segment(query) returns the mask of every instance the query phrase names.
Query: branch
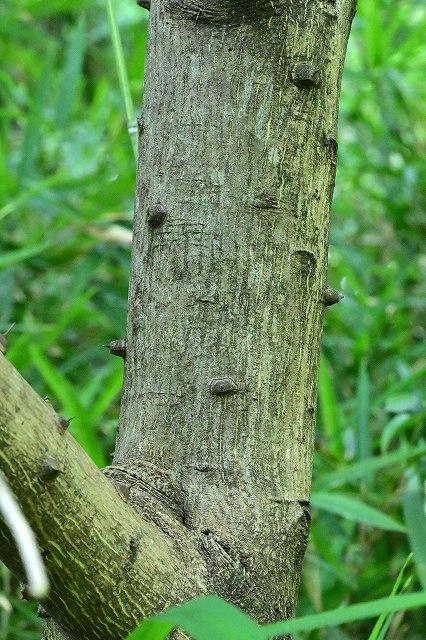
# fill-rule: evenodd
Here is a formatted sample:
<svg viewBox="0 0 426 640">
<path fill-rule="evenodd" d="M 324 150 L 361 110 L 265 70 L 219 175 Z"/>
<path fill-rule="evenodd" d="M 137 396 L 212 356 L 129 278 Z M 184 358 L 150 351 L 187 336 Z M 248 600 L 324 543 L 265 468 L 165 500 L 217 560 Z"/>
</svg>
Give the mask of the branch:
<svg viewBox="0 0 426 640">
<path fill-rule="evenodd" d="M 71 435 L 61 427 L 51 409 L 33 390 L 6 359 L 0 353 L 0 469 L 14 494 L 19 497 L 20 508 L 35 534 L 51 585 L 50 593 L 43 601 L 43 607 L 51 616 L 81 640 L 115 640 L 126 635 L 140 619 L 176 602 L 176 598 L 188 599 L 204 592 L 203 566 L 200 557 L 187 532 L 177 523 L 175 536 L 166 535 L 160 528 L 139 515 L 88 457 Z M 15 543 L 5 522 L 0 519 L 0 559 L 23 581 L 25 573 Z"/>
</svg>

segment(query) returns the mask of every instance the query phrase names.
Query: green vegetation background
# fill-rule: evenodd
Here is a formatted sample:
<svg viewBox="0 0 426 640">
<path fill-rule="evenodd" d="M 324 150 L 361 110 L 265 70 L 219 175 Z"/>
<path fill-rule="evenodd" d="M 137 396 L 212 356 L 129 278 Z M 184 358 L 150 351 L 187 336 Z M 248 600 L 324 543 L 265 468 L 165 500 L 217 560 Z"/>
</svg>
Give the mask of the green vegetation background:
<svg viewBox="0 0 426 640">
<path fill-rule="evenodd" d="M 338 171 L 332 217 L 329 282 L 345 294 L 343 302 L 327 311 L 324 328 L 313 502 L 313 526 L 302 581 L 299 615 L 387 595 L 411 548 L 416 553 L 406 591 L 426 585 L 426 532 L 423 491 L 426 468 L 424 381 L 425 377 L 426 187 L 426 82 L 426 7 L 423 0 L 360 0 L 348 51 L 341 99 Z M 125 334 L 135 167 L 113 55 L 104 0 L 4 0 L 0 7 L 0 329 L 4 331 L 14 322 L 8 357 L 34 388 L 65 416 L 75 416 L 70 429 L 99 465 L 108 464 L 113 450 L 122 378 L 122 360 L 110 357 L 102 345 Z M 136 117 L 142 101 L 147 14 L 131 0 L 115 1 Z M 34 605 L 21 601 L 17 582 L 4 567 L 0 570 L 0 640 L 38 639 L 40 623 Z M 425 612 L 418 611 L 396 614 L 386 636 L 389 640 L 420 640 L 425 638 Z M 361 623 L 299 636 L 305 640 L 355 640 L 367 637 L 373 624 Z"/>
</svg>

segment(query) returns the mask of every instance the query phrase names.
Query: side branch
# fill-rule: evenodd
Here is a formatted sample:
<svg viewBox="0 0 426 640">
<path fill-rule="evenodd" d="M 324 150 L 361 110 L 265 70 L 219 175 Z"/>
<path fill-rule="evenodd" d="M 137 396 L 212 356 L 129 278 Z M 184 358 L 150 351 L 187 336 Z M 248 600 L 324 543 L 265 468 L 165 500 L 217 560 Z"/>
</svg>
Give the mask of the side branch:
<svg viewBox="0 0 426 640">
<path fill-rule="evenodd" d="M 49 595 L 43 602 L 44 610 L 81 640 L 112 640 L 126 635 L 140 619 L 174 603 L 179 599 L 188 599 L 204 592 L 204 569 L 199 555 L 188 536 L 179 531 L 179 548 L 172 536 L 166 534 L 158 527 L 139 515 L 88 457 L 71 435 L 59 426 L 51 409 L 34 391 L 4 357 L 0 354 L 0 394 L 3 399 L 0 409 L 0 471 L 5 477 L 36 537 L 52 585 Z M 0 558 L 22 581 L 24 572 L 12 537 L 4 521 L 0 519 Z"/>
</svg>

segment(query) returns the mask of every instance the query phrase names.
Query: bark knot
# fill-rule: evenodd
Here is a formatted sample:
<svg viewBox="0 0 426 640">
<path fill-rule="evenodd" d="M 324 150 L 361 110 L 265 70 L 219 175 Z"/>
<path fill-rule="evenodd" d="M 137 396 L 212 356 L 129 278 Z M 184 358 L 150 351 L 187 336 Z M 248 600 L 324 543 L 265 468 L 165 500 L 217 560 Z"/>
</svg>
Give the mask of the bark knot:
<svg viewBox="0 0 426 640">
<path fill-rule="evenodd" d="M 59 462 L 54 458 L 49 456 L 41 461 L 39 468 L 39 478 L 44 482 L 48 482 L 56 479 L 59 474 L 64 472 Z"/>
<path fill-rule="evenodd" d="M 318 86 L 320 82 L 319 68 L 309 63 L 302 62 L 296 64 L 293 70 L 293 80 L 294 84 L 300 87 L 305 88 L 312 88 Z"/>
<path fill-rule="evenodd" d="M 237 393 L 239 390 L 237 383 L 231 378 L 227 377 L 220 378 L 211 380 L 210 385 L 210 391 L 213 395 L 230 394 Z"/>
</svg>

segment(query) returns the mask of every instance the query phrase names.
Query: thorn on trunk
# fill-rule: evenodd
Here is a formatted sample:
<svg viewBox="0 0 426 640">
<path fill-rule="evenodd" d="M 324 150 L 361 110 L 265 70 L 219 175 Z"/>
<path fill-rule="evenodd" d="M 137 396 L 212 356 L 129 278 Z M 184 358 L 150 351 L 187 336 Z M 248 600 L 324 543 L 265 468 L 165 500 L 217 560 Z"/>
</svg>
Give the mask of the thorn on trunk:
<svg viewBox="0 0 426 640">
<path fill-rule="evenodd" d="M 310 88 L 318 86 L 320 80 L 319 73 L 319 69 L 313 65 L 305 62 L 301 62 L 296 64 L 293 70 L 293 81 L 297 86 L 305 88 Z"/>
<path fill-rule="evenodd" d="M 47 482 L 56 479 L 59 474 L 64 472 L 56 459 L 49 456 L 43 460 L 40 464 L 39 471 L 39 476 L 42 481 Z"/>
<path fill-rule="evenodd" d="M 55 421 L 56 425 L 60 428 L 61 432 L 63 433 L 68 429 L 70 421 L 75 418 L 73 417 L 72 417 L 68 419 L 61 415 L 57 413 L 55 413 Z"/>
<path fill-rule="evenodd" d="M 0 334 L 0 352 L 4 355 L 6 354 L 7 348 L 7 337 L 9 333 L 13 328 L 15 325 L 15 323 L 11 323 L 13 324 L 7 329 L 7 331 L 2 334 Z"/>
<path fill-rule="evenodd" d="M 167 214 L 167 211 L 164 206 L 160 203 L 156 203 L 148 207 L 147 218 L 148 224 L 152 227 L 156 227 L 160 225 L 164 220 Z"/>
<path fill-rule="evenodd" d="M 239 390 L 238 386 L 233 379 L 228 377 L 223 377 L 225 378 L 213 379 L 210 383 L 210 391 L 213 395 L 230 394 L 237 393 Z"/>
<path fill-rule="evenodd" d="M 111 355 L 119 356 L 120 357 L 125 358 L 126 352 L 126 341 L 127 340 L 124 339 L 120 340 L 116 340 L 112 341 L 107 345 L 102 345 L 105 347 L 109 349 Z"/>
<path fill-rule="evenodd" d="M 137 5 L 148 10 L 150 10 L 151 4 L 150 0 L 137 0 Z"/>
<path fill-rule="evenodd" d="M 331 306 L 339 302 L 340 302 L 340 300 L 344 298 L 343 294 L 340 293 L 340 292 L 333 288 L 327 286 L 324 291 L 323 298 L 323 302 L 325 306 L 326 307 Z"/>
<path fill-rule="evenodd" d="M 50 619 L 51 617 L 51 616 L 44 608 L 41 604 L 39 604 L 37 609 L 37 613 L 36 614 L 38 618 L 46 619 Z"/>
</svg>

